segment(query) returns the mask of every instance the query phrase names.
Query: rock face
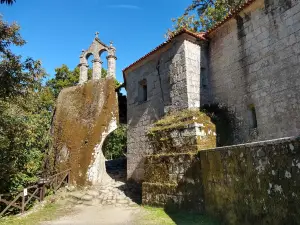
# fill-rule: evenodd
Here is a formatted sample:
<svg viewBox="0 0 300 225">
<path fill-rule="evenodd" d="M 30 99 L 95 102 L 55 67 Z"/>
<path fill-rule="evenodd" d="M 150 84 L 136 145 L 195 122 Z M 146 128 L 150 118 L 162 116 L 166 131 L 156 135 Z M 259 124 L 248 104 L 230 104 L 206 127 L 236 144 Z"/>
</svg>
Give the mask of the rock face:
<svg viewBox="0 0 300 225">
<path fill-rule="evenodd" d="M 60 170 L 67 168 L 71 168 L 71 180 L 74 184 L 79 185 L 96 184 L 110 182 L 110 177 L 107 175 L 105 167 L 105 158 L 102 152 L 102 145 L 107 135 L 117 128 L 118 112 L 118 104 L 115 91 L 115 82 L 113 78 L 105 78 L 107 79 L 93 80 L 79 86 L 67 88 L 62 90 L 58 98 L 52 129 L 54 140 L 53 146 L 55 159 L 55 166 Z"/>
</svg>

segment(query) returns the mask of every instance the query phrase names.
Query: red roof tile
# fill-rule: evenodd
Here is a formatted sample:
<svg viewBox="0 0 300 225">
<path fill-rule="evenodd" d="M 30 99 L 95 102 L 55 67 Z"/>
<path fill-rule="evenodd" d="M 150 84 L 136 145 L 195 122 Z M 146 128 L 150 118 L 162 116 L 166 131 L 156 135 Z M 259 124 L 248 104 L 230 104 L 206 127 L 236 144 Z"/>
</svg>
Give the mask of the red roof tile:
<svg viewBox="0 0 300 225">
<path fill-rule="evenodd" d="M 166 41 L 161 44 L 145 55 L 141 58 L 136 61 L 124 69 L 123 68 L 123 73 L 128 69 L 149 56 L 153 54 L 163 47 L 170 43 L 172 39 L 184 33 L 186 33 L 196 38 L 198 38 L 202 40 L 206 40 L 204 36 L 205 36 L 205 34 L 204 32 L 196 33 L 190 31 L 184 28 L 178 32 L 171 37 Z"/>
<path fill-rule="evenodd" d="M 257 0 L 247 0 L 245 3 L 240 6 L 229 12 L 227 16 L 225 16 L 223 20 L 217 23 L 216 25 L 211 28 L 206 32 L 202 32 L 198 33 L 192 32 L 184 28 L 175 34 L 166 41 L 161 44 L 145 55 L 124 69 L 123 70 L 124 82 L 125 80 L 125 76 L 124 72 L 131 67 L 135 65 L 149 56 L 152 55 L 160 49 L 170 43 L 172 39 L 184 33 L 186 33 L 194 37 L 198 38 L 202 40 L 207 40 L 206 37 L 211 33 L 216 30 L 225 23 L 232 18 L 237 15 L 246 8 L 254 2 Z"/>
</svg>

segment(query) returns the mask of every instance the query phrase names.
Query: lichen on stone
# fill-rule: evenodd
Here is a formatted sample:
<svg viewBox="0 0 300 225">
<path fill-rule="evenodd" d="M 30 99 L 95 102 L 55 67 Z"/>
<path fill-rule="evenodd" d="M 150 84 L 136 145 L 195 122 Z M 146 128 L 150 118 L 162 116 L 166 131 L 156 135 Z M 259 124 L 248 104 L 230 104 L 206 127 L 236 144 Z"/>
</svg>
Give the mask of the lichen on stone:
<svg viewBox="0 0 300 225">
<path fill-rule="evenodd" d="M 153 124 L 153 126 L 149 129 L 148 134 L 148 138 L 151 145 L 152 145 L 154 154 L 166 153 L 193 152 L 203 149 L 208 148 L 212 148 L 216 146 L 216 138 L 215 127 L 208 116 L 204 113 L 197 110 L 185 109 L 185 110 L 173 112 L 165 116 L 160 120 Z"/>
</svg>

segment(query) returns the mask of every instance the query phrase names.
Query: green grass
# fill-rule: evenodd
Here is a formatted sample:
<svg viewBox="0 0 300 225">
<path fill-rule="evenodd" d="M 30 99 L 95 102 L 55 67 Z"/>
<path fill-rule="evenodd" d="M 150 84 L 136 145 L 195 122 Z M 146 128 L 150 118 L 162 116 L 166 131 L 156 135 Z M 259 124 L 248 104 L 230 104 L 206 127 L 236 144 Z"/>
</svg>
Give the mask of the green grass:
<svg viewBox="0 0 300 225">
<path fill-rule="evenodd" d="M 48 203 L 43 207 L 30 214 L 22 216 L 13 216 L 5 217 L 0 219 L 0 225 L 38 225 L 40 222 L 52 220 L 62 215 L 65 211 L 65 210 L 61 208 L 63 207 L 57 203 Z"/>
<path fill-rule="evenodd" d="M 216 221 L 212 219 L 207 216 L 193 213 L 183 212 L 169 213 L 165 212 L 163 208 L 144 207 L 147 213 L 144 216 L 143 220 L 143 224 L 164 225 L 220 225 Z"/>
</svg>

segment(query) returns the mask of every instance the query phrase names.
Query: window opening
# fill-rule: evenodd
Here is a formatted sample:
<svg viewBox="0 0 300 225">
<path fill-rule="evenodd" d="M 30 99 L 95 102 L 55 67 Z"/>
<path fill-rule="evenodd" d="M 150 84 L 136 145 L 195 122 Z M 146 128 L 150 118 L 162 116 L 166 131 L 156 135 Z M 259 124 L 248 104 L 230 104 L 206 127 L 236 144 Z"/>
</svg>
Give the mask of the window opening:
<svg viewBox="0 0 300 225">
<path fill-rule="evenodd" d="M 139 102 L 141 103 L 147 101 L 147 83 L 146 79 L 143 79 L 143 80 L 139 82 Z"/>
<path fill-rule="evenodd" d="M 200 75 L 201 77 L 201 86 L 205 89 L 207 86 L 207 80 L 206 69 L 203 67 L 201 67 Z"/>
<path fill-rule="evenodd" d="M 251 123 L 251 128 L 253 129 L 257 128 L 257 119 L 255 106 L 252 104 L 249 106 L 250 111 Z"/>
</svg>

